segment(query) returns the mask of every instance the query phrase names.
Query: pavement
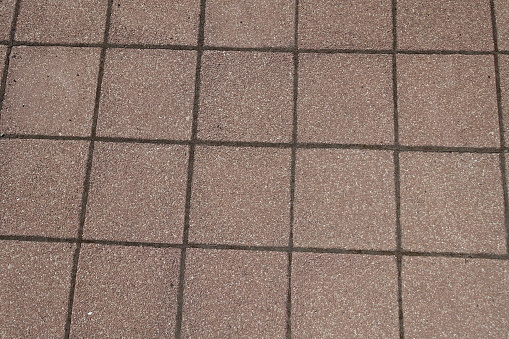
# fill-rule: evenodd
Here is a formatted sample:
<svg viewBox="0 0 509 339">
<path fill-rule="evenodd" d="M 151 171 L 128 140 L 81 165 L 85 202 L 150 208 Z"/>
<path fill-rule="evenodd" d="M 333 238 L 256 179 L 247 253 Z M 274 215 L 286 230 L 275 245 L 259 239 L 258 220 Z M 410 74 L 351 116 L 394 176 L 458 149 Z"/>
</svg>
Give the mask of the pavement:
<svg viewBox="0 0 509 339">
<path fill-rule="evenodd" d="M 509 127 L 509 1 L 500 0 L 246 0 L 79 0 L 1 0 L 0 9 L 0 338 L 509 338 L 509 231 L 507 131 Z"/>
</svg>

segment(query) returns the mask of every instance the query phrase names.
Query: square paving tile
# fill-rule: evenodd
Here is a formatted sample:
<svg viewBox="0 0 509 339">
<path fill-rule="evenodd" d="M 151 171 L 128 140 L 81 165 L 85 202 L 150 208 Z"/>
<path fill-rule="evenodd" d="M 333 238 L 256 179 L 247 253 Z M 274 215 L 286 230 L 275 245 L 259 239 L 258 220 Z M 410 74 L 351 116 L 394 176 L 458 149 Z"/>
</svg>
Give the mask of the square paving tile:
<svg viewBox="0 0 509 339">
<path fill-rule="evenodd" d="M 290 215 L 290 172 L 291 154 L 289 149 L 214 147 L 198 147 L 196 151 L 191 202 L 189 240 L 193 242 L 256 245 L 273 245 L 286 246 L 288 242 Z"/>
<path fill-rule="evenodd" d="M 15 8 L 16 0 L 5 0 L 0 2 L 0 41 L 5 39 L 5 41 L 9 40 L 10 36 L 11 25 Z"/>
<path fill-rule="evenodd" d="M 398 97 L 400 143 L 410 145 L 464 146 L 481 147 L 499 147 L 499 133 L 495 79 L 493 57 L 477 55 L 400 55 L 397 60 L 398 70 Z"/>
<path fill-rule="evenodd" d="M 323 0 L 304 0 L 299 2 L 299 48 L 339 48 L 344 49 L 348 48 L 357 49 L 392 49 L 392 7 L 390 1 L 374 0 L 349 0 L 345 1 Z"/>
<path fill-rule="evenodd" d="M 198 136 L 202 139 L 246 141 L 290 142 L 292 137 L 293 115 L 293 63 L 291 54 L 275 53 L 243 52 L 205 52 L 202 65 L 202 84 L 200 90 L 200 108 Z"/>
<path fill-rule="evenodd" d="M 507 310 L 509 306 L 509 262 L 492 260 L 453 258 L 428 258 L 410 257 L 404 258 L 402 275 L 403 281 L 403 304 L 405 335 L 412 338 L 505 338 L 509 332 L 509 316 Z"/>
<path fill-rule="evenodd" d="M 404 153 L 400 154 L 401 174 L 401 210 L 402 244 L 404 249 L 423 251 L 506 253 L 502 182 L 498 154 L 446 153 L 422 153 Z"/>
<path fill-rule="evenodd" d="M 76 288 L 70 338 L 115 337 L 145 338 L 168 337 L 173 336 L 176 316 L 180 250 L 174 249 L 109 246 L 103 246 L 92 244 L 84 244 L 81 252 L 76 283 Z"/>
<path fill-rule="evenodd" d="M 60 237 L 72 237 L 76 236 L 81 208 L 82 194 L 82 187 L 85 174 L 85 166 L 88 150 L 88 142 L 76 141 L 66 141 L 3 139 L 0 143 L 0 188 L 0 234 L 9 235 L 22 235 Z"/>
<path fill-rule="evenodd" d="M 398 319 L 397 286 L 397 278 L 396 263 L 394 257 L 305 253 L 294 253 L 292 264 L 292 338 L 397 338 L 399 334 Z"/>
<path fill-rule="evenodd" d="M 186 190 L 188 150 L 186 146 L 138 144 L 96 143 L 95 148 L 87 215 L 83 237 L 127 241 L 167 242 L 174 243 L 182 242 L 182 232 L 184 221 L 184 211 Z"/>
<path fill-rule="evenodd" d="M 221 0 L 208 0 L 206 6 L 205 35 L 205 45 L 240 47 L 288 47 L 294 45 L 294 30 L 295 2 L 291 0 L 253 1 Z"/>
<path fill-rule="evenodd" d="M 187 255 L 184 296 L 182 338 L 284 338 L 286 327 L 287 270 L 288 259 L 286 253 L 245 251 L 189 249 Z"/>
<path fill-rule="evenodd" d="M 14 47 L 12 51 L 5 97 L 1 113 L 0 128 L 5 133 L 45 134 L 56 135 L 74 135 L 85 136 L 90 134 L 95 99 L 100 50 L 95 48 L 45 47 L 21 47 Z"/>
<path fill-rule="evenodd" d="M 374 249 L 395 249 L 395 239 L 396 218 L 394 187 L 394 171 L 392 153 L 383 151 L 336 150 L 327 149 L 300 149 L 297 153 L 295 195 L 294 243 L 297 246 L 312 247 L 332 247 Z"/>
<path fill-rule="evenodd" d="M 64 336 L 64 327 L 66 320 L 74 245 L 62 243 L 47 243 L 0 241 L 0 303 L 0 337 L 5 338 L 59 338 Z"/>
<path fill-rule="evenodd" d="M 82 0 L 78 1 L 56 0 L 22 0 L 16 28 L 16 40 L 52 43 L 102 43 L 104 35 L 107 8 L 108 2 L 101 0 Z"/>
<path fill-rule="evenodd" d="M 158 139 L 189 139 L 191 132 L 195 81 L 196 53 L 192 51 L 114 49 L 110 49 L 107 54 L 101 98 L 100 112 L 98 120 L 98 135 Z"/>
<path fill-rule="evenodd" d="M 114 43 L 157 44 L 166 44 L 197 45 L 200 8 L 200 0 L 161 1 L 155 0 L 114 0 L 112 9 L 111 26 L 109 40 Z"/>
<path fill-rule="evenodd" d="M 305 54 L 300 56 L 299 71 L 298 116 L 298 138 L 300 142 L 359 143 L 384 144 L 393 142 L 393 108 L 392 73 L 392 62 L 390 57 L 386 55 L 355 55 L 333 54 Z"/>
<path fill-rule="evenodd" d="M 463 50 L 481 50 L 490 51 L 494 49 L 492 31 L 490 7 L 489 1 L 465 0 L 450 0 L 446 1 L 436 0 L 407 0 L 397 2 L 397 20 L 398 48 L 403 49 L 422 49 Z"/>
<path fill-rule="evenodd" d="M 498 44 L 499 50 L 509 50 L 509 2 L 502 0 L 494 0 L 495 7 L 496 19 L 496 23 L 498 38 Z"/>
</svg>

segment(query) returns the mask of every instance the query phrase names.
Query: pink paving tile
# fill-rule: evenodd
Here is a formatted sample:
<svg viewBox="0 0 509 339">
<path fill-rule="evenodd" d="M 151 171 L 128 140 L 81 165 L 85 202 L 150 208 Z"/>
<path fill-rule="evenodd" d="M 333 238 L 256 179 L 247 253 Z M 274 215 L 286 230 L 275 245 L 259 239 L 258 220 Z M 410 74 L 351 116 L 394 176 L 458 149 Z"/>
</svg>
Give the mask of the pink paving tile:
<svg viewBox="0 0 509 339">
<path fill-rule="evenodd" d="M 253 1 L 221 0 L 208 0 L 206 6 L 205 39 L 205 45 L 244 47 L 286 47 L 294 45 L 294 0 Z"/>
<path fill-rule="evenodd" d="M 81 252 L 76 283 L 76 288 L 70 338 L 115 337 L 145 338 L 168 337 L 173 336 L 174 332 L 176 312 L 180 251 L 175 249 L 133 247 L 105 246 L 90 244 L 84 244 Z"/>
<path fill-rule="evenodd" d="M 392 153 L 383 151 L 334 150 L 328 149 L 300 149 L 297 153 L 295 195 L 294 243 L 297 246 L 312 247 L 332 247 L 374 249 L 395 249 L 395 240 L 396 214 L 394 192 L 394 174 Z"/>
<path fill-rule="evenodd" d="M 160 1 L 156 0 L 114 0 L 112 11 L 110 35 L 109 40 L 115 43 L 156 44 L 172 44 L 197 45 L 200 4 L 199 0 Z"/>
<path fill-rule="evenodd" d="M 90 134 L 96 91 L 100 49 L 96 48 L 44 47 L 31 47 L 22 46 L 13 48 L 11 56 L 6 92 L 1 114 L 0 127 L 4 133 L 44 134 L 55 135 L 74 135 L 85 136 Z"/>
<path fill-rule="evenodd" d="M 293 113 L 293 63 L 291 54 L 275 53 L 241 52 L 205 52 L 203 57 L 202 70 L 202 83 L 200 91 L 200 110 L 198 130 L 199 139 L 247 141 L 290 142 L 292 137 Z"/>
<path fill-rule="evenodd" d="M 495 7 L 496 19 L 496 23 L 498 38 L 498 44 L 499 50 L 509 50 L 509 2 L 502 0 L 494 0 Z"/>
<path fill-rule="evenodd" d="M 187 176 L 187 164 L 188 154 L 186 146 L 139 144 L 97 143 L 95 148 L 87 215 L 83 237 L 127 241 L 167 242 L 174 243 L 181 242 L 184 219 L 184 212 Z"/>
<path fill-rule="evenodd" d="M 16 28 L 16 40 L 52 43 L 102 43 L 104 34 L 106 18 L 106 13 L 108 2 L 101 0 L 82 0 L 78 1 L 55 0 L 22 0 Z"/>
<path fill-rule="evenodd" d="M 403 304 L 405 335 L 410 338 L 505 338 L 509 332 L 509 316 L 507 310 L 509 306 L 509 262 L 479 259 L 447 258 L 426 258 L 410 257 L 404 258 L 402 275 L 403 281 Z"/>
<path fill-rule="evenodd" d="M 9 40 L 10 36 L 11 25 L 15 8 L 16 0 L 5 0 L 0 2 L 0 41 L 5 39 L 5 41 Z"/>
<path fill-rule="evenodd" d="M 400 55 L 397 60 L 398 70 L 398 97 L 400 143 L 408 145 L 466 146 L 479 147 L 499 147 L 499 134 L 494 65 L 493 57 L 482 55 Z"/>
<path fill-rule="evenodd" d="M 396 263 L 394 257 L 305 253 L 294 253 L 292 264 L 292 338 L 398 338 L 399 332 L 398 322 L 397 279 Z"/>
<path fill-rule="evenodd" d="M 301 0 L 299 4 L 299 48 L 322 48 L 385 49 L 392 49 L 392 7 L 390 1 L 374 0 L 350 0 L 344 1 L 322 0 Z"/>
<path fill-rule="evenodd" d="M 300 55 L 299 72 L 298 120 L 298 138 L 300 142 L 357 143 L 384 144 L 393 143 L 393 115 L 392 62 L 390 57 L 386 55 L 307 54 Z"/>
<path fill-rule="evenodd" d="M 506 253 L 503 198 L 501 174 L 499 166 L 499 158 L 497 154 L 443 153 L 402 153 L 400 157 L 401 171 L 401 210 L 402 244 L 404 249 L 423 251 Z"/>
<path fill-rule="evenodd" d="M 74 245 L 62 243 L 40 243 L 32 242 L 0 241 L 0 303 L 0 338 L 56 338 L 63 337 L 67 311 Z"/>
<path fill-rule="evenodd" d="M 100 111 L 98 123 L 98 135 L 158 139 L 189 139 L 191 131 L 196 61 L 196 53 L 192 51 L 112 49 L 108 51 L 105 66 L 105 72 L 102 89 Z"/>
<path fill-rule="evenodd" d="M 75 237 L 78 228 L 82 197 L 82 188 L 85 172 L 85 164 L 88 151 L 88 142 L 74 141 L 66 141 L 3 139 L 0 144 L 0 189 L 0 234 L 9 235 L 22 235 L 60 237 Z"/>
<path fill-rule="evenodd" d="M 286 327 L 287 267 L 287 257 L 285 253 L 242 251 L 189 249 L 187 257 L 184 296 L 182 338 L 284 338 Z"/>
<path fill-rule="evenodd" d="M 446 1 L 436 0 L 407 0 L 397 2 L 397 24 L 398 48 L 403 49 L 427 49 L 458 50 L 485 50 L 490 51 L 494 49 L 491 21 L 490 6 L 489 1 L 465 0 L 450 0 Z"/>
<path fill-rule="evenodd" d="M 288 244 L 290 216 L 290 169 L 291 157 L 290 149 L 214 147 L 199 147 L 196 149 L 191 203 L 189 240 L 193 242 L 254 245 L 276 245 L 283 246 Z"/>
</svg>

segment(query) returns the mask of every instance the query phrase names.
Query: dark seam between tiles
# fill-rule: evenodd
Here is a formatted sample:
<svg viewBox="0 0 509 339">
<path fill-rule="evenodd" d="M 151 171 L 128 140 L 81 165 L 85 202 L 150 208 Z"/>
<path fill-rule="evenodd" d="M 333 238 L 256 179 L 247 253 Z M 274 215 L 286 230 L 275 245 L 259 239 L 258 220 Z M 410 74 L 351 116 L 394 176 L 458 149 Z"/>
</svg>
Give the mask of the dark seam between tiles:
<svg viewBox="0 0 509 339">
<path fill-rule="evenodd" d="M 200 0 L 200 11 L 198 37 L 198 48 L 196 59 L 195 84 L 195 88 L 193 106 L 193 113 L 191 138 L 189 146 L 189 152 L 187 178 L 186 195 L 183 236 L 183 244 L 188 245 L 190 222 L 191 199 L 192 193 L 192 186 L 194 170 L 196 144 L 198 129 L 198 121 L 200 97 L 202 60 L 205 35 L 204 31 L 205 25 L 205 20 L 206 0 Z M 185 282 L 187 247 L 182 247 L 181 252 L 179 270 L 179 282 L 177 296 L 177 307 L 175 321 L 175 338 L 180 339 L 182 336 L 183 310 Z"/>
<path fill-rule="evenodd" d="M 290 249 L 288 253 L 287 288 L 286 313 L 286 339 L 292 339 L 292 268 L 293 258 L 294 236 L 295 196 L 296 170 L 297 135 L 298 131 L 298 117 L 297 113 L 298 103 L 298 78 L 299 56 L 298 44 L 299 6 L 299 0 L 295 0 L 294 3 L 295 8 L 294 15 L 294 40 L 293 63 L 293 99 L 292 122 L 292 136 L 291 155 L 290 178 L 290 211 L 289 229 L 288 248 Z"/>
<path fill-rule="evenodd" d="M 494 64 L 496 88 L 499 129 L 500 144 L 503 149 L 506 145 L 505 138 L 505 133 L 503 109 L 502 94 L 500 77 L 499 54 L 494 54 Z M 501 177 L 501 181 L 503 194 L 504 210 L 504 220 L 506 236 L 506 250 L 509 255 L 509 202 L 507 182 L 506 163 L 505 154 L 501 153 L 499 155 Z M 492 27 L 493 36 L 494 50 L 498 52 L 498 33 L 494 0 L 490 0 L 490 7 Z"/>
<path fill-rule="evenodd" d="M 392 36 L 393 40 L 392 67 L 393 106 L 394 140 L 394 144 L 396 148 L 393 152 L 394 174 L 395 207 L 396 217 L 395 224 L 396 250 L 397 284 L 398 325 L 399 338 L 404 339 L 404 320 L 402 294 L 402 244 L 401 213 L 400 168 L 400 160 L 399 125 L 398 102 L 397 59 L 397 48 L 398 44 L 397 35 L 397 0 L 392 0 Z"/>
<path fill-rule="evenodd" d="M 424 257 L 458 258 L 481 259 L 485 259 L 509 261 L 509 254 L 486 253 L 480 252 L 475 253 L 461 252 L 434 252 L 403 250 L 386 250 L 364 249 L 340 248 L 301 247 L 275 246 L 252 245 L 232 244 L 212 244 L 188 242 L 188 244 L 149 242 L 123 241 L 84 238 L 80 240 L 82 244 L 93 244 L 107 246 L 141 247 L 152 248 L 196 249 L 219 250 L 234 250 L 245 251 L 268 252 L 318 253 L 339 254 L 364 255 L 385 256 Z M 14 235 L 0 235 L 0 241 L 16 241 L 42 243 L 63 243 L 78 244 L 79 238 L 65 238 L 36 236 Z"/>
<path fill-rule="evenodd" d="M 85 176 L 83 184 L 83 189 L 78 231 L 76 247 L 73 257 L 73 262 L 71 274 L 71 279 L 68 301 L 68 305 L 66 321 L 64 331 L 64 338 L 68 339 L 70 335 L 73 307 L 75 295 L 76 282 L 83 235 L 89 193 L 95 142 L 94 138 L 96 135 L 102 84 L 104 73 L 105 61 L 107 48 L 106 43 L 108 42 L 113 0 L 108 0 L 108 4 L 105 21 L 105 27 L 103 39 L 104 44 L 101 50 L 98 73 L 94 110 L 91 128 L 91 139 L 89 145 Z"/>
<path fill-rule="evenodd" d="M 135 43 L 131 44 L 109 43 L 105 44 L 97 43 L 74 43 L 56 42 L 50 43 L 26 41 L 13 41 L 11 45 L 16 46 L 63 47 L 73 47 L 77 48 L 96 47 L 102 47 L 106 46 L 107 49 L 123 48 L 128 49 L 156 49 L 179 50 L 212 51 L 229 51 L 252 52 L 294 53 L 295 47 L 248 47 L 197 45 L 149 44 L 143 44 Z M 395 49 L 358 49 L 340 48 L 336 49 L 328 48 L 300 48 L 297 53 L 335 54 L 385 54 L 390 55 L 395 54 L 414 54 L 418 55 L 422 54 L 455 55 L 453 54 L 468 55 L 486 55 L 509 54 L 509 50 L 497 51 L 493 50 L 489 51 L 477 50 L 462 50 L 418 49 L 413 50 L 409 49 L 393 50 Z"/>
<path fill-rule="evenodd" d="M 6 51 L 4 56 L 5 58 L 3 66 L 2 71 L 0 86 L 0 118 L 1 120 L 1 115 L 7 84 L 8 71 L 10 62 L 10 56 L 12 51 L 13 43 L 15 37 L 17 22 L 21 5 L 21 0 L 17 0 L 15 4 L 14 10 L 12 18 L 11 23 L 9 34 L 9 41 L 7 41 L 7 46 Z"/>
<path fill-rule="evenodd" d="M 254 142 L 250 141 L 234 141 L 202 140 L 198 139 L 192 140 L 164 139 L 131 138 L 127 137 L 103 137 L 97 136 L 93 137 L 79 136 L 64 136 L 29 134 L 4 134 L 0 139 L 6 140 L 11 139 L 44 140 L 63 141 L 63 140 L 107 142 L 120 143 L 144 143 L 162 145 L 190 145 L 232 147 L 259 147 L 288 149 L 293 147 L 293 143 Z M 406 152 L 426 152 L 449 153 L 477 153 L 482 154 L 503 153 L 507 153 L 509 149 L 508 147 L 501 148 L 497 147 L 477 147 L 435 146 L 429 145 L 413 146 L 389 144 L 349 144 L 327 143 L 296 143 L 296 149 L 346 149 L 369 150 L 380 150 Z"/>
</svg>

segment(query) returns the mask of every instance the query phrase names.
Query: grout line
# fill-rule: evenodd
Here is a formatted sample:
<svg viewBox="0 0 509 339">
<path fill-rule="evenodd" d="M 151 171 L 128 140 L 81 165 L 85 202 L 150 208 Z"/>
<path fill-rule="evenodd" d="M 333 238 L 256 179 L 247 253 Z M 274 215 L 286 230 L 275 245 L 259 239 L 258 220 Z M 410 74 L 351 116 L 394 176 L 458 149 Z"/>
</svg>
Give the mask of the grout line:
<svg viewBox="0 0 509 339">
<path fill-rule="evenodd" d="M 295 192 L 296 170 L 297 137 L 298 129 L 298 117 L 297 113 L 298 103 L 298 78 L 299 58 L 298 39 L 299 17 L 299 0 L 295 0 L 294 25 L 294 33 L 293 70 L 293 123 L 292 132 L 290 185 L 290 218 L 289 222 L 288 255 L 288 267 L 287 276 L 288 282 L 287 289 L 286 312 L 286 339 L 292 339 L 292 267 L 293 259 L 294 237 L 294 230 L 293 232 L 295 209 Z"/>
<path fill-rule="evenodd" d="M 185 282 L 186 264 L 187 251 L 189 238 L 190 218 L 192 187 L 194 170 L 195 156 L 198 127 L 199 104 L 200 98 L 201 74 L 204 40 L 205 16 L 206 0 L 201 0 L 200 5 L 200 14 L 198 34 L 198 49 L 196 58 L 195 89 L 193 107 L 193 115 L 191 139 L 189 145 L 189 153 L 187 179 L 186 196 L 183 236 L 182 244 L 184 245 L 181 251 L 179 271 L 179 282 L 177 296 L 177 306 L 175 322 L 175 338 L 180 339 L 182 336 L 183 310 Z"/>
<path fill-rule="evenodd" d="M 104 44 L 98 43 L 70 43 L 50 42 L 50 43 L 31 41 L 13 41 L 12 46 L 33 46 L 56 47 L 74 47 L 78 48 L 87 47 L 102 47 L 106 46 L 107 49 L 114 48 L 137 49 L 157 49 L 180 50 L 193 50 L 197 51 L 201 50 L 220 51 L 261 52 L 286 53 L 294 53 L 295 47 L 237 47 L 233 46 L 193 45 L 154 44 L 133 44 L 111 43 Z M 303 48 L 298 50 L 298 53 L 313 53 L 336 54 L 395 54 L 434 54 L 449 55 L 453 54 L 476 55 L 486 55 L 509 54 L 509 51 L 458 50 L 436 50 L 432 49 L 428 50 L 390 49 L 392 50 L 380 49 L 319 49 Z M 0 44 L 7 42 L 1 41 Z"/>
<path fill-rule="evenodd" d="M 97 136 L 93 137 L 85 136 L 63 136 L 32 134 L 4 134 L 1 139 L 30 139 L 61 140 L 96 141 L 105 142 L 128 143 L 138 143 L 182 145 L 189 145 L 193 144 L 207 146 L 244 147 L 256 147 L 279 148 L 287 149 L 294 146 L 292 142 L 281 143 L 269 142 L 220 141 L 218 140 L 202 140 L 198 139 L 192 140 L 162 139 L 148 139 L 138 138 Z M 499 148 L 495 147 L 457 147 L 424 145 L 414 146 L 387 144 L 346 144 L 324 143 L 296 143 L 296 149 L 347 149 L 370 150 L 381 150 L 405 152 L 427 152 L 450 153 L 478 153 L 482 154 L 499 153 L 504 153 L 509 151 L 508 147 Z"/>
<path fill-rule="evenodd" d="M 94 149 L 95 145 L 95 139 L 96 134 L 102 83 L 104 72 L 106 52 L 107 50 L 106 45 L 108 41 L 113 0 L 108 0 L 108 5 L 106 14 L 105 31 L 104 30 L 103 44 L 100 55 L 98 73 L 94 111 L 91 129 L 91 139 L 89 144 L 89 148 L 85 176 L 83 184 L 83 191 L 76 246 L 73 258 L 73 264 L 71 274 L 71 281 L 69 293 L 67 315 L 65 326 L 64 338 L 68 339 L 70 335 L 71 324 L 76 285 L 76 282 L 84 228 L 90 185 Z"/>
<path fill-rule="evenodd" d="M 506 145 L 505 136 L 504 115 L 503 108 L 502 95 L 500 71 L 499 60 L 499 54 L 494 54 L 494 64 L 496 88 L 499 129 L 500 144 L 503 149 Z M 504 153 L 500 153 L 499 157 L 501 176 L 501 181 L 503 194 L 504 208 L 504 220 L 506 236 L 506 250 L 509 255 L 509 201 L 507 180 L 506 161 Z M 493 36 L 494 50 L 498 53 L 498 35 L 494 0 L 490 0 L 490 6 Z"/>
<path fill-rule="evenodd" d="M 188 242 L 188 244 L 129 241 L 124 241 L 100 239 L 81 239 L 81 244 L 94 244 L 106 246 L 142 247 L 153 248 L 169 248 L 184 249 L 182 248 L 225 250 L 252 251 L 259 252 L 279 252 L 284 253 L 288 252 L 311 253 L 346 254 L 360 255 L 393 256 L 432 257 L 482 259 L 509 261 L 509 254 L 488 253 L 446 252 L 432 252 L 405 250 L 400 251 L 396 250 L 356 249 L 342 248 L 292 247 L 285 246 L 268 246 L 233 244 L 213 244 Z M 0 241 L 15 241 L 47 243 L 66 243 L 77 244 L 80 240 L 77 238 L 64 238 L 40 236 L 18 235 L 0 235 Z"/>
<path fill-rule="evenodd" d="M 392 0 L 392 38 L 393 36 L 392 71 L 393 101 L 394 109 L 393 113 L 394 127 L 394 144 L 396 148 L 393 152 L 394 170 L 395 207 L 396 213 L 396 248 L 397 284 L 398 319 L 399 329 L 399 338 L 404 339 L 404 320 L 402 294 L 402 244 L 401 213 L 400 168 L 400 156 L 399 129 L 398 98 L 397 63 L 397 48 L 398 44 L 397 35 L 397 0 Z"/>
<path fill-rule="evenodd" d="M 9 39 L 7 42 L 7 46 L 6 51 L 4 56 L 5 58 L 1 77 L 0 88 L 0 119 L 6 90 L 7 84 L 8 71 L 10 63 L 10 56 L 12 51 L 13 43 L 15 36 L 17 23 L 20 10 L 21 6 L 21 0 L 17 0 L 14 8 L 9 35 Z"/>
</svg>

